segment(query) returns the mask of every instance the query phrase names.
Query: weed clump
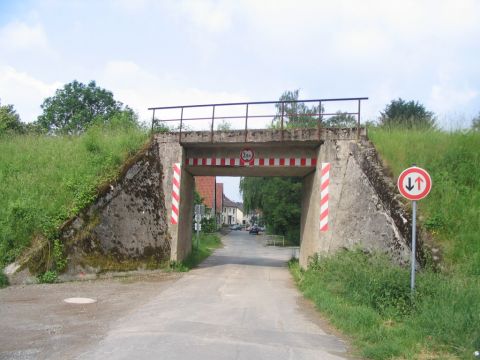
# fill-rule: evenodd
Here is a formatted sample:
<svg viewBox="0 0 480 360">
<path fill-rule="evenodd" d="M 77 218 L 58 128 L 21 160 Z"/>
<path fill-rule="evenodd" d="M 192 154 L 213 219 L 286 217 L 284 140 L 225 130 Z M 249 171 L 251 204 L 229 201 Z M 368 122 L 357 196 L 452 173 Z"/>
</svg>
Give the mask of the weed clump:
<svg viewBox="0 0 480 360">
<path fill-rule="evenodd" d="M 8 286 L 9 283 L 8 280 L 7 276 L 2 272 L 4 271 L 0 271 L 0 288 L 2 288 Z"/>
</svg>

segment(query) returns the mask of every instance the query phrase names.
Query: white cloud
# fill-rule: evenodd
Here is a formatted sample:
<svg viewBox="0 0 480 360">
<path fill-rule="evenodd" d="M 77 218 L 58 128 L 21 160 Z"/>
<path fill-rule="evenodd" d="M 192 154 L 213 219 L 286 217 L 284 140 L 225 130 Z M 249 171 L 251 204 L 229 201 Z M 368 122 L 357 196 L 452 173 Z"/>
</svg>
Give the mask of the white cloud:
<svg viewBox="0 0 480 360">
<path fill-rule="evenodd" d="M 437 84 L 432 87 L 429 102 L 430 106 L 438 112 L 447 112 L 460 111 L 473 100 L 479 96 L 478 90 L 475 90 L 468 87 L 464 87 L 460 88 L 452 86 L 448 84 Z"/>
<path fill-rule="evenodd" d="M 119 8 L 127 13 L 138 12 L 144 11 L 148 7 L 153 5 L 151 1 L 147 0 L 115 0 L 111 1 L 111 6 L 117 9 Z"/>
<path fill-rule="evenodd" d="M 35 78 L 26 73 L 18 71 L 12 67 L 0 65 L 0 98 L 3 104 L 13 104 L 15 108 L 24 122 L 31 122 L 36 120 L 37 116 L 41 114 L 41 110 L 40 106 L 46 97 L 52 96 L 57 88 L 62 87 L 61 83 L 57 82 L 49 84 Z"/>
<path fill-rule="evenodd" d="M 351 61 L 358 61 L 362 59 L 371 59 L 376 54 L 385 54 L 386 52 L 391 50 L 391 44 L 384 33 L 375 29 L 360 29 L 355 31 L 351 30 L 336 33 L 334 36 L 334 53 L 341 57 L 353 60 Z"/>
<path fill-rule="evenodd" d="M 45 49 L 48 47 L 48 43 L 46 33 L 41 25 L 33 25 L 31 26 L 23 22 L 15 21 L 9 23 L 0 29 L 0 46 L 4 51 L 5 49 L 14 51 L 21 50 L 28 50 Z"/>
<path fill-rule="evenodd" d="M 103 74 L 99 82 L 100 85 L 110 90 L 114 93 L 115 98 L 130 106 L 140 115 L 140 119 L 149 121 L 151 117 L 151 113 L 147 107 L 164 106 L 171 106 L 182 105 L 249 101 L 244 95 L 225 91 L 218 92 L 200 89 L 190 86 L 183 86 L 180 80 L 171 75 L 159 75 L 145 70 L 134 62 L 130 61 L 115 60 L 107 63 Z M 191 111 L 184 116 L 196 116 L 200 113 Z M 179 117 L 178 113 L 174 114 L 170 112 L 169 114 L 165 113 L 166 117 L 170 116 Z"/>
<path fill-rule="evenodd" d="M 222 32 L 230 28 L 232 22 L 231 15 L 231 9 L 228 2 L 222 2 L 190 0 L 184 0 L 178 4 L 180 11 L 188 16 L 189 21 L 198 27 L 211 32 Z"/>
</svg>

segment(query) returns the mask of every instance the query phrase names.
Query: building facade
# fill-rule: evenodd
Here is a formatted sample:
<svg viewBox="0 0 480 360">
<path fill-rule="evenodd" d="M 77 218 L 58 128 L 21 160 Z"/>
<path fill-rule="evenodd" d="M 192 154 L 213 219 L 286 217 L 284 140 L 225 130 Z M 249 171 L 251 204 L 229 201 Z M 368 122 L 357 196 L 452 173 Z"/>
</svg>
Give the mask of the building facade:
<svg viewBox="0 0 480 360">
<path fill-rule="evenodd" d="M 240 202 L 234 202 L 224 195 L 223 197 L 222 220 L 222 224 L 227 225 L 246 225 L 246 220 L 244 219 L 243 208 L 243 204 Z"/>
<path fill-rule="evenodd" d="M 195 188 L 198 193 L 202 199 L 203 203 L 207 209 L 207 216 L 214 216 L 214 211 L 215 214 L 217 225 L 222 223 L 223 193 L 223 183 L 216 183 L 216 177 L 210 176 L 196 176 L 195 179 Z"/>
</svg>

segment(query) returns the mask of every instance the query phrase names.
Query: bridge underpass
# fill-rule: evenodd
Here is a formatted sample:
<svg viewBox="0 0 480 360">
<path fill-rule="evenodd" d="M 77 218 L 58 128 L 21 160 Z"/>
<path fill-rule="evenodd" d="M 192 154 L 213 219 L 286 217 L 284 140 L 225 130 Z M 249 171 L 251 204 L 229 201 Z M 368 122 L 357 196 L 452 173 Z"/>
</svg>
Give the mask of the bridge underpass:
<svg viewBox="0 0 480 360">
<path fill-rule="evenodd" d="M 204 105 L 213 109 L 208 131 L 197 131 L 185 127 L 182 122 L 206 118 L 186 118 L 184 111 L 187 107 L 173 107 L 180 112 L 180 117 L 164 121 L 180 121 L 179 127 L 155 127 L 159 121 L 154 115 L 152 126 L 153 133 L 151 141 L 124 170 L 121 179 L 107 187 L 91 207 L 67 223 L 62 230 L 63 241 L 67 243 L 73 269 L 84 269 L 85 258 L 92 253 L 120 258 L 149 259 L 181 261 L 187 257 L 192 248 L 194 176 L 294 176 L 303 178 L 300 232 L 300 264 L 304 267 L 308 266 L 309 257 L 317 253 L 330 253 L 342 248 L 360 247 L 367 250 L 380 250 L 388 253 L 401 264 L 409 259 L 409 240 L 408 215 L 392 190 L 394 186 L 384 172 L 375 150 L 368 140 L 366 129 L 359 126 L 351 128 L 327 128 L 322 126 L 326 116 L 336 113 L 325 113 L 321 100 L 318 107 L 322 113 L 310 113 L 306 121 L 290 126 L 288 120 L 293 122 L 297 115 L 284 113 L 285 103 L 275 102 L 282 110 L 282 115 L 252 115 L 248 111 L 252 103 L 244 103 L 247 109 L 246 116 L 240 116 L 244 123 L 238 128 L 214 131 L 214 122 L 219 119 L 235 118 L 239 116 L 218 116 L 217 107 L 230 104 Z M 248 125 L 249 117 L 277 119 L 269 129 L 251 129 Z"/>
<path fill-rule="evenodd" d="M 324 253 L 359 245 L 366 248 L 387 250 L 401 257 L 406 255 L 408 251 L 405 242 L 353 154 L 361 142 L 366 142 L 366 129 L 359 129 L 297 129 L 285 130 L 283 134 L 274 129 L 251 130 L 247 137 L 244 132 L 239 130 L 210 132 L 160 133 L 155 138 L 165 171 L 163 181 L 167 214 L 177 218 L 168 225 L 171 236 L 171 259 L 179 261 L 185 258 L 191 250 L 194 185 L 194 176 L 294 176 L 303 177 L 302 206 L 300 240 L 300 262 L 302 266 L 307 266 L 309 257 L 317 253 Z M 330 169 L 328 189 L 328 229 L 321 232 L 321 215 L 325 209 L 325 203 L 322 199 L 322 166 L 328 165 Z M 174 179 L 174 163 L 180 168 L 178 185 Z M 248 160 L 242 160 L 242 154 L 246 152 Z"/>
</svg>

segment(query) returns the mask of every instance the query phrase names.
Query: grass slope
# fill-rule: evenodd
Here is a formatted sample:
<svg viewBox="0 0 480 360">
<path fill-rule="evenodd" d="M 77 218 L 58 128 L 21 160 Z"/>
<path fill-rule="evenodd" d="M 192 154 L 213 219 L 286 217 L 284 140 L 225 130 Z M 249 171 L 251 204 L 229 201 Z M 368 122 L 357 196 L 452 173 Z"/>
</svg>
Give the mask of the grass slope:
<svg viewBox="0 0 480 360">
<path fill-rule="evenodd" d="M 467 133 L 457 132 L 449 133 L 437 131 L 418 131 L 384 130 L 374 129 L 369 131 L 369 136 L 386 164 L 396 179 L 402 170 L 414 163 L 426 169 L 431 175 L 433 184 L 431 192 L 428 197 L 419 202 L 419 212 L 421 224 L 433 233 L 444 249 L 444 257 L 447 265 L 452 266 L 453 270 L 473 275 L 480 275 L 480 132 L 471 132 Z"/>
<path fill-rule="evenodd" d="M 429 268 L 421 270 L 417 277 L 417 291 L 414 298 L 409 293 L 409 270 L 391 264 L 383 255 L 366 255 L 360 252 L 342 252 L 328 258 L 319 258 L 312 262 L 307 271 L 302 271 L 295 261 L 289 265 L 300 288 L 332 322 L 336 326 L 350 336 L 362 356 L 374 359 L 445 359 L 458 358 L 471 359 L 474 351 L 480 348 L 480 133 L 415 131 L 371 129 L 368 134 L 395 178 L 413 163 L 430 171 L 434 186 L 428 198 L 419 202 L 420 224 L 432 232 L 444 251 L 444 265 L 441 271 L 436 272 Z"/>
<path fill-rule="evenodd" d="M 111 126 L 94 126 L 81 136 L 5 136 L 0 139 L 0 267 L 15 259 L 25 247 L 29 245 L 34 234 L 42 234 L 50 238 L 55 237 L 55 232 L 64 221 L 76 214 L 94 199 L 97 186 L 106 181 L 114 179 L 121 164 L 144 144 L 148 135 L 142 130 L 132 126 Z"/>
</svg>

